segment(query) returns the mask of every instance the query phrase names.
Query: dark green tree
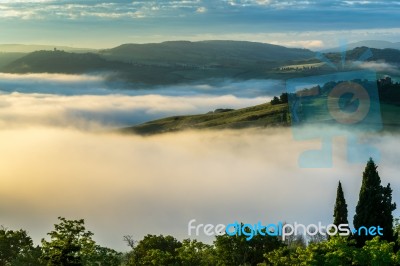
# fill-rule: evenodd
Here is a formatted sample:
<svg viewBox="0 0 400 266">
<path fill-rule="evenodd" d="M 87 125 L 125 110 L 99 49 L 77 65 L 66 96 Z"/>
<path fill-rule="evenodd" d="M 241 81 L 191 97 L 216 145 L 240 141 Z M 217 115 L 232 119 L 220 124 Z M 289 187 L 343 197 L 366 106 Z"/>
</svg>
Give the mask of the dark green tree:
<svg viewBox="0 0 400 266">
<path fill-rule="evenodd" d="M 106 247 L 102 247 L 97 245 L 94 248 L 93 252 L 92 252 L 85 257 L 85 261 L 84 265 L 87 266 L 120 266 L 122 262 L 123 258 L 123 254 L 112 249 Z"/>
<path fill-rule="evenodd" d="M 248 237 L 243 234 L 230 236 L 226 234 L 217 236 L 214 242 L 217 258 L 217 265 L 258 265 L 266 262 L 264 255 L 266 253 L 284 246 L 281 240 L 277 236 L 273 236 L 256 234 L 249 240 L 245 239 Z M 249 232 L 251 231 L 247 230 L 245 231 Z"/>
<path fill-rule="evenodd" d="M 0 227 L 0 266 L 11 265 L 36 265 L 34 266 L 42 265 L 39 260 L 41 252 L 39 247 L 34 247 L 33 244 L 32 239 L 30 238 L 25 230 L 20 230 L 16 231 L 7 229 L 3 227 Z"/>
<path fill-rule="evenodd" d="M 368 227 L 375 226 L 380 226 L 383 230 L 383 236 L 380 238 L 389 242 L 395 241 L 395 237 L 393 233 L 393 220 L 392 211 L 396 209 L 396 204 L 392 202 L 392 190 L 389 183 L 385 188 L 381 184 L 381 180 L 377 170 L 377 166 L 371 157 L 366 166 L 363 176 L 362 185 L 360 191 L 358 204 L 357 205 L 353 223 L 356 229 L 360 228 L 362 226 Z M 355 238 L 359 247 L 363 246 L 367 240 L 370 240 L 374 237 L 370 235 L 366 236 L 363 232 L 363 234 L 355 234 Z"/>
<path fill-rule="evenodd" d="M 68 220 L 62 217 L 59 217 L 60 223 L 55 225 L 55 230 L 49 233 L 50 241 L 42 240 L 42 248 L 43 252 L 42 259 L 48 265 L 66 266 L 79 265 L 84 265 L 87 260 L 94 254 L 96 245 L 92 238 L 93 233 L 89 231 L 86 231 L 83 219 L 79 220 Z"/>
<path fill-rule="evenodd" d="M 276 96 L 275 95 L 271 101 L 272 106 L 273 105 L 280 104 L 280 99 Z"/>
<path fill-rule="evenodd" d="M 154 235 L 147 235 L 141 240 L 137 244 L 130 253 L 128 260 L 129 260 L 128 265 L 180 265 L 180 260 L 178 256 L 178 250 L 183 244 L 172 236 Z"/>
<path fill-rule="evenodd" d="M 334 212 L 333 217 L 334 215 L 334 221 L 333 223 L 338 226 L 338 225 L 343 224 L 348 224 L 348 213 L 347 206 L 342 187 L 340 180 L 338 186 L 337 191 L 336 200 L 334 208 Z"/>
<path fill-rule="evenodd" d="M 205 244 L 196 240 L 185 239 L 182 243 L 182 247 L 177 249 L 180 262 L 182 266 L 209 266 L 216 265 L 215 249 L 210 245 Z"/>
<path fill-rule="evenodd" d="M 288 103 L 288 93 L 282 93 L 279 98 L 281 104 L 282 103 Z"/>
</svg>

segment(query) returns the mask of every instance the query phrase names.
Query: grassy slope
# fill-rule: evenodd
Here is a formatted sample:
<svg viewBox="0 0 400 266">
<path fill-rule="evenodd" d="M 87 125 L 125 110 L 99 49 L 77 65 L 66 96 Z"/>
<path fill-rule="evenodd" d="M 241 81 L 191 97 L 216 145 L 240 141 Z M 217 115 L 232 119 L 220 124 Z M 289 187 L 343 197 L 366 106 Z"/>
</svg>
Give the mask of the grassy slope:
<svg viewBox="0 0 400 266">
<path fill-rule="evenodd" d="M 21 58 L 27 54 L 23 53 L 10 53 L 0 52 L 0 68 L 1 68 Z"/>
<path fill-rule="evenodd" d="M 122 132 L 129 133 L 136 133 L 145 135 L 169 132 L 191 129 L 234 129 L 256 127 L 281 126 L 285 126 L 289 125 L 289 121 L 288 108 L 287 104 L 272 105 L 268 103 L 251 107 L 235 110 L 223 112 L 216 112 L 198 115 L 182 116 L 178 116 L 170 117 L 149 122 L 135 126 L 122 129 Z"/>
<path fill-rule="evenodd" d="M 259 105 L 231 111 L 221 112 L 213 112 L 205 114 L 184 116 L 175 116 L 152 121 L 138 125 L 121 129 L 120 131 L 124 133 L 134 133 L 142 135 L 148 135 L 171 132 L 193 129 L 232 129 L 272 127 L 279 126 L 290 126 L 290 116 L 287 104 L 272 105 L 269 103 Z M 398 114 L 400 110 L 400 106 L 395 104 L 381 103 L 381 110 L 383 126 L 382 130 L 385 132 L 398 132 L 400 129 L 400 118 Z M 330 124 L 333 118 L 320 117 L 321 124 Z M 317 118 L 319 114 L 315 114 Z"/>
</svg>

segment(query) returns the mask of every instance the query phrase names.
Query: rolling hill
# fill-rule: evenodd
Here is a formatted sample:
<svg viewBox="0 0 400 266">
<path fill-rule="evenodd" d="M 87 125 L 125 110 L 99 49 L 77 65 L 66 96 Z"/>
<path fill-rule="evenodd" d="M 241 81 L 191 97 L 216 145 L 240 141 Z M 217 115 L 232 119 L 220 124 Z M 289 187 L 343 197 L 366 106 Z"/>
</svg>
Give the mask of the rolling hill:
<svg viewBox="0 0 400 266">
<path fill-rule="evenodd" d="M 76 74 L 97 71 L 117 71 L 123 69 L 126 64 L 119 62 L 110 62 L 96 54 L 90 53 L 72 53 L 56 50 L 58 51 L 40 51 L 34 52 L 20 58 L 1 68 L 1 71 L 12 73 L 61 73 Z"/>
<path fill-rule="evenodd" d="M 95 49 L 85 48 L 78 48 L 65 46 L 49 45 L 35 45 L 15 44 L 0 44 L 0 52 L 3 53 L 29 53 L 42 50 L 55 50 L 53 49 L 61 50 L 69 52 L 82 53 L 93 52 L 97 51 Z"/>
<path fill-rule="evenodd" d="M 124 128 L 118 131 L 125 133 L 134 133 L 144 135 L 148 135 L 194 129 L 236 129 L 261 127 L 284 126 L 289 126 L 288 104 L 271 105 L 270 103 L 267 103 L 251 107 L 234 110 L 217 109 L 213 112 L 205 114 L 185 116 L 175 116 L 148 122 L 146 123 L 131 127 Z"/>
<path fill-rule="evenodd" d="M 352 50 L 358 47 L 367 47 L 377 49 L 396 49 L 400 50 L 400 42 L 393 42 L 377 40 L 364 40 L 366 41 L 361 41 L 353 43 L 346 45 L 347 50 Z M 326 52 L 341 52 L 341 47 L 336 47 L 331 49 L 323 50 Z"/>
<path fill-rule="evenodd" d="M 160 85 L 190 83 L 206 80 L 221 79 L 241 80 L 258 79 L 284 79 L 314 75 L 321 75 L 331 73 L 335 70 L 325 66 L 319 66 L 320 62 L 310 50 L 284 47 L 270 44 L 236 41 L 205 41 L 199 42 L 175 41 L 152 44 L 125 44 L 114 48 L 93 53 L 74 53 L 57 50 L 32 52 L 26 55 L 20 54 L 0 54 L 0 71 L 10 73 L 69 73 L 80 74 L 94 72 L 110 72 L 114 73 L 113 77 L 132 83 L 138 83 L 146 85 Z M 400 50 L 392 49 L 371 49 L 374 56 L 367 61 L 381 61 L 398 64 L 400 60 Z M 359 47 L 348 51 L 346 59 L 350 61 L 356 61 L 369 48 L 365 47 Z M 328 53 L 325 55 L 336 64 L 340 63 L 341 53 Z M 293 72 L 281 68 L 285 66 L 301 66 L 307 67 L 297 67 Z"/>
<path fill-rule="evenodd" d="M 101 55 L 115 59 L 134 62 L 167 64 L 176 63 L 199 64 L 208 64 L 233 65 L 258 62 L 277 62 L 308 59 L 315 56 L 314 52 L 304 49 L 292 48 L 288 48 L 281 46 L 263 43 L 240 41 L 201 41 L 197 42 L 183 41 L 172 41 L 160 43 L 140 44 L 125 44 L 111 49 L 99 51 Z"/>
</svg>

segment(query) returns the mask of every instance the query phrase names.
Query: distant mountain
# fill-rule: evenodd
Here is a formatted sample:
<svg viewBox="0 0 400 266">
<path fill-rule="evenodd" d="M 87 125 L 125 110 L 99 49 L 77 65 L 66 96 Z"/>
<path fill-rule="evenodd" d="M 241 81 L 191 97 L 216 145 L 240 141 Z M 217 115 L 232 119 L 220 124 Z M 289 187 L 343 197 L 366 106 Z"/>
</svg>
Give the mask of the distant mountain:
<svg viewBox="0 0 400 266">
<path fill-rule="evenodd" d="M 0 52 L 0 68 L 1 68 L 9 64 L 26 55 L 25 53 L 12 53 L 10 52 L 6 53 Z"/>
<path fill-rule="evenodd" d="M 303 49 L 289 48 L 261 43 L 230 41 L 211 41 L 197 42 L 177 41 L 152 44 L 125 44 L 112 49 L 104 50 L 97 53 L 71 53 L 58 50 L 50 51 L 40 51 L 29 54 L 10 63 L 0 69 L 0 71 L 15 73 L 41 72 L 58 73 L 83 73 L 89 71 L 107 71 L 118 72 L 120 78 L 126 81 L 154 85 L 182 83 L 188 83 L 206 79 L 254 79 L 273 78 L 270 71 L 286 62 L 296 62 L 296 60 L 307 60 L 316 56 L 313 52 Z"/>
<path fill-rule="evenodd" d="M 364 47 L 358 47 L 351 50 L 347 51 L 346 56 L 346 60 L 352 61 L 356 61 L 360 60 L 361 56 L 369 49 L 373 56 L 365 60 L 368 61 L 384 61 L 389 63 L 393 63 L 400 64 L 400 50 L 394 49 L 379 49 Z M 325 55 L 329 58 L 338 63 L 341 59 L 341 54 L 339 53 L 326 53 Z"/>
<path fill-rule="evenodd" d="M 265 104 L 258 105 L 251 107 L 234 110 L 218 110 L 205 114 L 185 116 L 176 116 L 152 121 L 135 126 L 122 129 L 120 131 L 124 133 L 134 133 L 143 135 L 147 135 L 195 129 L 231 129 L 254 128 L 259 128 L 277 126 L 286 126 L 290 125 L 288 104 L 271 105 L 269 102 Z"/>
<path fill-rule="evenodd" d="M 124 64 L 120 62 L 110 62 L 100 57 L 99 55 L 91 53 L 70 53 L 62 51 L 38 51 L 29 54 L 18 59 L 0 69 L 2 72 L 17 73 L 67 73 L 71 74 L 74 73 L 78 74 L 96 71 L 108 71 L 112 70 L 117 71 L 123 68 Z"/>
<path fill-rule="evenodd" d="M 359 47 L 366 47 L 378 49 L 396 49 L 400 50 L 400 42 L 396 42 L 396 43 L 386 41 L 374 40 L 367 40 L 363 41 L 360 41 L 355 43 L 351 43 L 346 46 L 347 50 L 351 50 L 356 48 Z M 325 52 L 341 52 L 341 47 L 336 47 L 329 49 L 323 51 Z"/>
<path fill-rule="evenodd" d="M 165 64 L 176 63 L 201 64 L 209 64 L 232 65 L 259 62 L 265 61 L 276 62 L 295 60 L 304 60 L 314 57 L 315 53 L 309 50 L 294 48 L 288 48 L 281 46 L 263 43 L 240 41 L 201 41 L 197 42 L 181 41 L 172 41 L 160 43 L 142 44 L 125 44 L 112 49 L 104 50 L 100 51 L 101 54 L 115 59 L 134 62 L 140 62 Z"/>
<path fill-rule="evenodd" d="M 95 49 L 83 48 L 79 48 L 63 46 L 51 45 L 34 45 L 14 44 L 0 44 L 0 53 L 29 53 L 42 50 L 53 50 L 55 49 L 64 51 L 69 52 L 82 53 L 91 52 L 95 52 L 96 50 Z"/>
<path fill-rule="evenodd" d="M 78 74 L 103 71 L 114 72 L 114 76 L 125 81 L 150 85 L 160 85 L 197 82 L 201 80 L 226 79 L 238 80 L 259 79 L 283 79 L 332 73 L 332 69 L 322 64 L 310 50 L 285 47 L 261 43 L 233 41 L 213 41 L 195 42 L 178 41 L 153 44 L 125 44 L 115 48 L 94 53 L 75 53 L 58 50 L 44 51 L 38 51 L 24 55 L 19 53 L 0 53 L 0 71 L 11 73 L 74 73 Z M 396 64 L 400 64 L 400 50 L 392 49 L 371 49 L 373 56 L 367 61 L 383 61 Z M 347 52 L 346 61 L 357 61 L 368 48 L 364 47 L 358 47 Z M 325 55 L 336 64 L 340 63 L 341 53 L 326 53 Z"/>
</svg>

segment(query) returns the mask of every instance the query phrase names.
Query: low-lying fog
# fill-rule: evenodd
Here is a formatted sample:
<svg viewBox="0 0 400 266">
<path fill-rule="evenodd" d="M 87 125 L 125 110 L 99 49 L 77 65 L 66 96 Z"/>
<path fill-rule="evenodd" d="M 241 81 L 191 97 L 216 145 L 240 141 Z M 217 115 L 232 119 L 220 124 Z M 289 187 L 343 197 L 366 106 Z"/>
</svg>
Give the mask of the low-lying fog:
<svg viewBox="0 0 400 266">
<path fill-rule="evenodd" d="M 298 166 L 298 156 L 302 151 L 319 147 L 319 141 L 294 141 L 290 128 L 232 131 L 194 131 L 146 137 L 99 133 L 84 129 L 102 128 L 136 121 L 129 116 L 162 116 L 167 114 L 203 112 L 210 109 L 222 107 L 238 108 L 266 101 L 269 96 L 247 97 L 232 94 L 163 95 L 127 95 L 119 94 L 97 95 L 56 95 L 35 90 L 34 94 L 4 92 L 0 97 L 0 181 L 0 223 L 11 229 L 25 228 L 37 243 L 51 230 L 59 215 L 71 219 L 84 218 L 88 229 L 94 232 L 95 238 L 100 244 L 120 250 L 128 249 L 122 239 L 123 235 L 133 235 L 135 239 L 140 239 L 146 234 L 170 234 L 180 239 L 187 238 L 187 222 L 194 218 L 200 223 L 262 222 L 293 221 L 304 223 L 331 222 L 338 180 L 342 182 L 349 210 L 349 220 L 352 220 L 365 164 L 349 164 L 346 159 L 345 138 L 335 138 L 333 169 L 303 169 Z M 398 178 L 398 159 L 400 155 L 398 136 L 383 135 L 374 143 L 381 153 L 379 169 L 383 183 L 391 182 L 394 193 L 394 200 L 400 203 L 400 182 Z M 208 242 L 213 239 L 199 238 Z M 34 85 L 34 81 L 29 80 L 28 84 Z"/>
</svg>

